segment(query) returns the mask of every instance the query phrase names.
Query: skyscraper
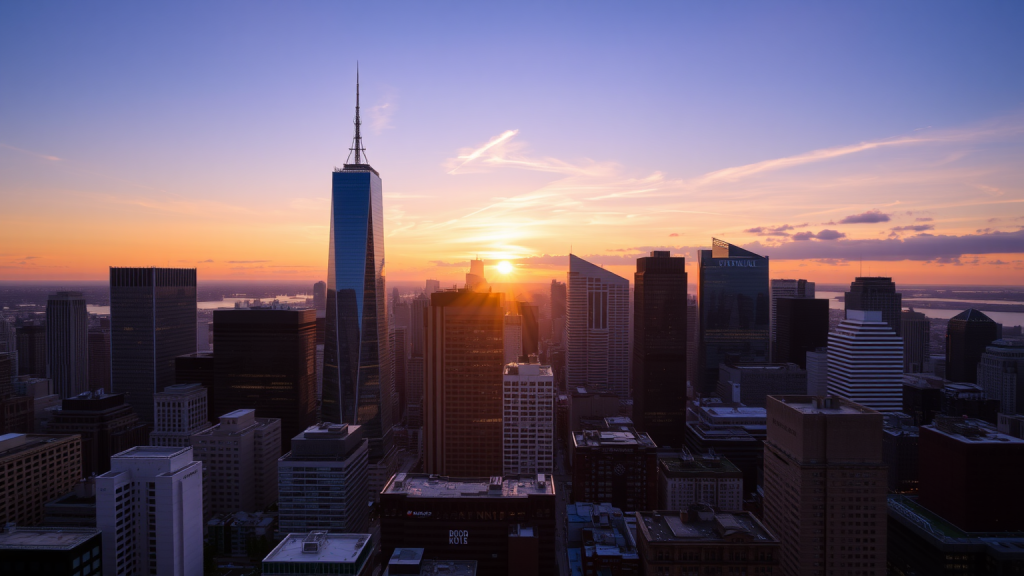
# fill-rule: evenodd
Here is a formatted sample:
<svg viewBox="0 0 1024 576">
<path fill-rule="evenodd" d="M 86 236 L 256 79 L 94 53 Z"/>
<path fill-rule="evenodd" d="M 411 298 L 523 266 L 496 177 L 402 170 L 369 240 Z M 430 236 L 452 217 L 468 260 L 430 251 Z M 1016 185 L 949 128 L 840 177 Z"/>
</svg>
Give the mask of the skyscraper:
<svg viewBox="0 0 1024 576">
<path fill-rule="evenodd" d="M 699 359 L 699 306 L 695 295 L 688 295 L 687 300 L 687 365 L 686 378 L 690 386 L 697 386 L 700 372 Z"/>
<path fill-rule="evenodd" d="M 101 319 L 101 325 L 88 328 L 89 362 L 89 389 L 110 391 L 110 332 L 109 319 Z"/>
<path fill-rule="evenodd" d="M 17 331 L 12 321 L 0 315 L 0 354 L 5 353 L 10 354 L 9 377 L 12 380 L 20 373 L 18 363 L 19 363 L 17 343 Z"/>
<path fill-rule="evenodd" d="M 116 392 L 126 394 L 126 400 L 145 423 L 152 423 L 154 415 L 152 395 L 175 383 L 174 361 L 177 356 L 197 352 L 197 312 L 196 269 L 148 268 L 128 268 L 110 267 L 111 338 L 111 388 Z"/>
<path fill-rule="evenodd" d="M 47 378 L 52 379 L 54 392 L 62 398 L 72 397 L 89 390 L 88 379 L 88 316 L 85 300 L 81 292 L 58 292 L 48 297 L 46 315 L 47 321 L 46 340 Z"/>
<path fill-rule="evenodd" d="M 532 354 L 539 354 L 539 306 L 524 302 L 517 302 L 519 313 L 522 317 L 522 354 L 528 356 Z"/>
<path fill-rule="evenodd" d="M 1024 341 L 1016 339 L 1002 339 L 993 341 L 981 356 L 978 367 L 978 386 L 984 390 L 986 397 L 1000 402 L 999 412 L 1006 414 L 1024 414 Z"/>
<path fill-rule="evenodd" d="M 896 291 L 896 286 L 889 277 L 856 277 L 855 281 L 851 283 L 850 291 L 845 293 L 845 310 L 878 311 L 882 312 L 882 320 L 888 324 L 897 336 L 902 336 L 901 318 L 902 306 L 902 295 Z"/>
<path fill-rule="evenodd" d="M 393 382 L 393 407 L 397 407 L 397 410 L 393 410 L 393 418 L 395 423 L 405 422 L 408 399 L 407 394 L 407 358 L 405 352 L 407 348 L 407 339 L 408 329 L 403 326 L 397 326 L 391 329 L 391 347 L 392 351 L 391 358 L 392 363 L 391 370 Z"/>
<path fill-rule="evenodd" d="M 504 402 L 503 429 L 504 475 L 553 474 L 554 428 L 555 421 L 553 377 L 550 366 L 533 363 L 512 362 L 504 366 L 503 388 Z"/>
<path fill-rule="evenodd" d="M 166 387 L 163 391 L 154 395 L 155 413 L 154 428 L 149 437 L 149 445 L 158 446 L 184 447 L 190 445 L 191 436 L 210 427 L 207 389 L 200 383 L 177 384 Z"/>
<path fill-rule="evenodd" d="M 327 284 L 323 281 L 319 281 L 314 284 L 313 289 L 313 297 L 314 309 L 319 310 L 326 310 L 326 296 Z"/>
<path fill-rule="evenodd" d="M 774 362 L 783 363 L 792 362 L 806 369 L 806 354 L 827 345 L 829 320 L 828 300 L 809 298 L 779 298 L 772 302 L 776 313 L 775 336 L 773 343 Z"/>
<path fill-rule="evenodd" d="M 847 317 L 828 338 L 829 394 L 880 412 L 898 412 L 902 410 L 902 366 L 903 358 L 902 341 L 883 320 L 882 312 L 876 311 L 847 310 Z"/>
<path fill-rule="evenodd" d="M 567 312 L 567 297 L 566 284 L 552 279 L 550 290 L 551 322 L 552 320 L 552 341 L 560 344 L 564 344 L 564 338 L 565 320 Z"/>
<path fill-rule="evenodd" d="M 775 349 L 777 324 L 777 303 L 780 298 L 815 299 L 815 283 L 802 279 L 797 280 L 791 279 L 772 279 L 770 283 L 771 305 L 770 336 L 773 362 L 784 362 L 792 360 L 780 360 L 775 357 Z"/>
<path fill-rule="evenodd" d="M 428 296 L 436 292 L 440 291 L 440 284 L 439 280 L 433 279 L 427 279 L 425 282 L 425 292 Z"/>
<path fill-rule="evenodd" d="M 968 308 L 948 321 L 945 343 L 946 347 L 946 379 L 955 382 L 977 383 L 978 367 L 982 355 L 988 346 L 999 337 L 1000 326 L 980 311 Z"/>
<path fill-rule="evenodd" d="M 350 156 L 354 161 L 333 172 L 328 273 L 326 334 L 321 418 L 325 421 L 358 425 L 368 442 L 371 466 L 383 462 L 386 468 L 393 455 L 390 359 L 388 343 L 388 316 L 386 292 L 382 184 L 379 173 L 367 163 L 360 132 L 358 73 L 355 130 Z"/>
<path fill-rule="evenodd" d="M 682 447 L 686 420 L 687 328 L 687 275 L 685 271 L 685 257 L 671 257 L 669 251 L 654 251 L 647 257 L 638 258 L 634 284 L 633 390 L 633 418 L 638 430 L 647 432 L 659 446 Z"/>
<path fill-rule="evenodd" d="M 42 325 L 26 325 L 16 328 L 19 375 L 33 375 L 39 377 L 46 377 L 46 327 Z"/>
<path fill-rule="evenodd" d="M 567 278 L 566 353 L 566 383 L 569 388 L 583 386 L 593 390 L 605 389 L 614 392 L 623 402 L 629 397 L 629 281 L 578 257 L 570 254 Z"/>
<path fill-rule="evenodd" d="M 481 292 L 487 292 L 490 288 L 485 276 L 484 267 L 484 262 L 479 259 L 470 260 L 470 270 L 465 277 L 465 286 L 467 290 Z"/>
<path fill-rule="evenodd" d="M 520 357 L 524 355 L 522 343 L 523 327 L 523 317 L 519 315 L 509 314 L 505 314 L 504 319 L 504 363 L 517 362 Z"/>
<path fill-rule="evenodd" d="M 716 388 L 719 366 L 723 361 L 744 362 L 767 362 L 769 358 L 769 324 L 770 316 L 769 283 L 769 259 L 720 240 L 712 238 L 712 249 L 699 251 L 700 366 L 700 383 L 694 386 L 696 394 L 706 396 L 714 394 Z"/>
<path fill-rule="evenodd" d="M 924 365 L 930 354 L 930 321 L 923 313 L 915 312 L 912 307 L 909 311 L 901 311 L 901 330 L 904 343 L 904 373 L 920 373 L 924 371 Z"/>
<path fill-rule="evenodd" d="M 81 436 L 81 473 L 78 477 L 102 474 L 110 470 L 112 456 L 133 447 L 147 444 L 146 427 L 130 406 L 126 404 L 123 394 L 108 395 L 97 392 L 82 393 L 81 397 L 63 399 L 60 409 L 53 410 L 45 427 L 47 434 L 77 434 Z"/>
</svg>

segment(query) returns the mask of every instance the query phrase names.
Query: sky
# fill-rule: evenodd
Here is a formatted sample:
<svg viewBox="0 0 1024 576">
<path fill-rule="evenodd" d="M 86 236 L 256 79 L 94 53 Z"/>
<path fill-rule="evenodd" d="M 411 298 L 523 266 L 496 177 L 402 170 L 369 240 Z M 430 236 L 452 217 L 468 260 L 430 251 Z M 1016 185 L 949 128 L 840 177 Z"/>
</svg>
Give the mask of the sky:
<svg viewBox="0 0 1024 576">
<path fill-rule="evenodd" d="M 1022 2 L 856 2 L 622 2 L 500 3 L 458 2 L 0 2 L 0 280 L 103 280 L 109 266 L 197 266 L 200 280 L 326 278 L 331 171 L 345 162 L 353 131 L 356 61 L 360 66 L 364 141 L 369 161 L 383 177 L 388 280 L 460 282 L 474 256 L 486 260 L 492 280 L 541 282 L 565 276 L 569 251 L 631 279 L 637 257 L 657 248 L 684 257 L 694 282 L 696 250 L 719 238 L 771 257 L 771 275 L 843 284 L 857 275 L 890 275 L 899 283 L 1020 285 L 1024 279 L 1024 8 Z M 495 263 L 511 261 L 512 272 L 499 278 Z"/>
</svg>

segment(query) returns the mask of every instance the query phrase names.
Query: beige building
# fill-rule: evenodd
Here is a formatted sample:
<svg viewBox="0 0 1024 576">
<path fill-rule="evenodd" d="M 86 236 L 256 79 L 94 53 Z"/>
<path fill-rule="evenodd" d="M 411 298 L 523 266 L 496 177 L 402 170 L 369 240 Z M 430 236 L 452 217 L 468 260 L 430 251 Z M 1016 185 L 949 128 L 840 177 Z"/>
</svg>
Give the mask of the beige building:
<svg viewBox="0 0 1024 576">
<path fill-rule="evenodd" d="M 764 523 L 781 541 L 781 573 L 786 576 L 883 576 L 886 570 L 887 476 L 882 447 L 883 417 L 879 412 L 839 398 L 802 396 L 771 396 L 767 402 L 767 437 L 764 450 Z"/>
<path fill-rule="evenodd" d="M 81 477 L 82 463 L 81 437 L 76 434 L 72 435 L 0 434 L 0 525 L 10 522 L 23 526 L 39 525 L 43 520 L 43 508 L 44 504 L 72 490 Z"/>
<path fill-rule="evenodd" d="M 154 429 L 150 434 L 150 445 L 159 446 L 185 447 L 190 445 L 190 437 L 211 426 L 208 417 L 208 390 L 200 383 L 169 385 L 161 392 L 154 395 L 155 422 Z"/>
</svg>

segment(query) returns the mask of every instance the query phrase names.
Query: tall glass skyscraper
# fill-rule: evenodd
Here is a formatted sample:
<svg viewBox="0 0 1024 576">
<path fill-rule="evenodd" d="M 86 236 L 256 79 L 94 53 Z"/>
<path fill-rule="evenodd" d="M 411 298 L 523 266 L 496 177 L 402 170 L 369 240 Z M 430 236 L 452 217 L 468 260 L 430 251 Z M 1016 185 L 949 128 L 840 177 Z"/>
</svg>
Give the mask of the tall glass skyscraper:
<svg viewBox="0 0 1024 576">
<path fill-rule="evenodd" d="M 758 255 L 713 237 L 712 250 L 699 250 L 699 274 L 700 344 L 699 349 L 701 373 L 697 394 L 711 395 L 716 388 L 720 363 L 725 361 L 744 362 L 767 362 L 769 351 L 769 322 L 770 316 L 769 261 L 767 257 Z"/>
<path fill-rule="evenodd" d="M 53 391 L 62 398 L 69 398 L 89 390 L 88 377 L 88 316 L 85 300 L 81 292 L 62 292 L 48 296 L 46 312 L 47 327 L 46 334 L 46 374 L 53 382 Z"/>
<path fill-rule="evenodd" d="M 629 399 L 629 281 L 570 253 L 567 280 L 566 350 L 566 380 L 570 389 L 580 386 L 614 392 L 622 402 Z"/>
</svg>

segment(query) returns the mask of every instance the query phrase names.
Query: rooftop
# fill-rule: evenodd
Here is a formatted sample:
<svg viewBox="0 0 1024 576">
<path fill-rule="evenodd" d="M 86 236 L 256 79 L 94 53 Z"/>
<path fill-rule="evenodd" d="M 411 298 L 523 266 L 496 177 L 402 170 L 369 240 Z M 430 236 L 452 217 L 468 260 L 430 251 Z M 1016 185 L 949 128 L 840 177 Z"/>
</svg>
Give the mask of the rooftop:
<svg viewBox="0 0 1024 576">
<path fill-rule="evenodd" d="M 70 550 L 82 544 L 91 538 L 100 534 L 100 530 L 93 528 L 48 528 L 44 527 L 22 528 L 17 527 L 0 533 L 0 550 Z"/>
<path fill-rule="evenodd" d="M 12 455 L 27 450 L 39 447 L 44 444 L 52 442 L 67 440 L 74 435 L 55 435 L 33 434 L 10 433 L 0 435 L 0 458 Z"/>
<path fill-rule="evenodd" d="M 137 446 L 114 455 L 112 458 L 136 458 L 140 459 L 163 458 L 171 458 L 187 451 L 191 452 L 191 447 L 173 447 L 151 446 Z"/>
<path fill-rule="evenodd" d="M 791 395 L 793 396 L 770 396 L 775 400 L 784 404 L 804 414 L 846 415 L 861 414 L 879 414 L 874 410 L 837 397 L 826 396 L 822 397 Z"/>
<path fill-rule="evenodd" d="M 451 478 L 444 476 L 422 474 L 398 473 L 387 484 L 381 494 L 402 494 L 416 498 L 525 498 L 531 495 L 555 495 L 555 490 L 551 477 L 543 474 L 484 478 Z"/>
<path fill-rule="evenodd" d="M 1017 446 L 1024 445 L 1024 439 L 1019 438 L 998 432 L 986 423 L 971 419 L 951 417 L 937 415 L 932 424 L 921 427 L 964 443 L 977 444 L 1004 444 L 1010 446 Z"/>
<path fill-rule="evenodd" d="M 982 312 L 972 308 L 973 309 L 968 309 L 952 317 L 951 320 L 958 320 L 970 322 L 977 322 L 994 323 L 994 321 Z"/>
<path fill-rule="evenodd" d="M 731 536 L 744 533 L 752 543 L 778 543 L 777 539 L 749 512 L 716 513 L 707 506 L 698 510 L 695 506 L 688 511 L 659 511 L 637 512 L 638 526 L 650 542 L 684 543 L 689 542 L 720 542 Z"/>
<path fill-rule="evenodd" d="M 659 459 L 659 467 L 668 477 L 682 477 L 690 475 L 699 475 L 704 476 L 711 475 L 742 474 L 740 470 L 726 458 L 717 456 L 705 455 L 694 456 L 686 452 L 677 457 L 663 458 Z"/>
<path fill-rule="evenodd" d="M 157 395 L 167 395 L 171 394 L 175 395 L 192 394 L 206 389 L 201 383 L 188 383 L 186 384 L 176 384 L 165 387 L 162 392 L 157 393 Z"/>
<path fill-rule="evenodd" d="M 371 534 L 311 532 L 312 533 L 289 533 L 263 560 L 264 564 L 271 562 L 288 563 L 350 564 L 359 562 L 363 551 L 371 542 Z"/>
<path fill-rule="evenodd" d="M 453 576 L 476 576 L 478 563 L 474 560 L 424 560 L 421 566 L 420 576 L 432 576 L 436 575 Z"/>
<path fill-rule="evenodd" d="M 643 448 L 656 448 L 655 444 L 648 434 L 637 431 L 631 427 L 622 427 L 626 429 L 614 430 L 585 430 L 573 433 L 575 447 L 592 447 L 635 446 Z"/>
</svg>

